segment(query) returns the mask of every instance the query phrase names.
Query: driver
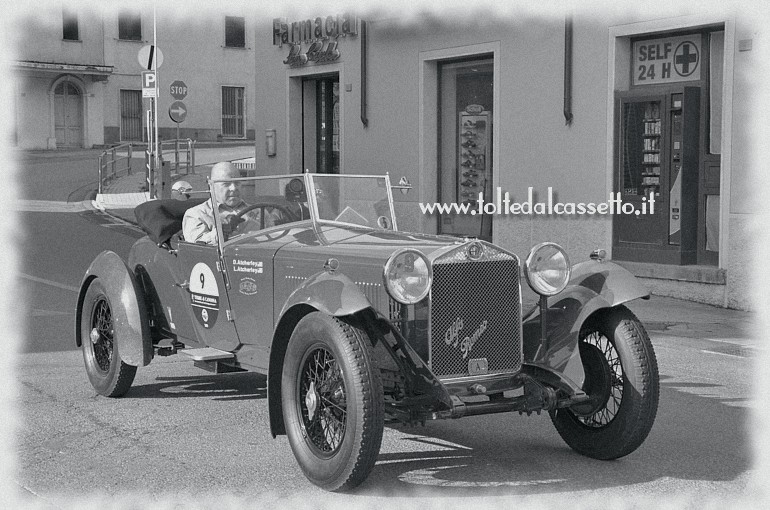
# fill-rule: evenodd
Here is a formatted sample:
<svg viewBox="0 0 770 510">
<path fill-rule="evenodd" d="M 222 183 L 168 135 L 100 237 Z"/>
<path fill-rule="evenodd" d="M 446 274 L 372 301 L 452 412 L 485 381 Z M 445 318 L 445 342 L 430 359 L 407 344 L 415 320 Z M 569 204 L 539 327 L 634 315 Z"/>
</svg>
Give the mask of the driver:
<svg viewBox="0 0 770 510">
<path fill-rule="evenodd" d="M 258 230 L 260 223 L 260 211 L 256 209 L 242 216 L 237 214 L 239 209 L 247 205 L 240 196 L 240 185 L 236 182 L 213 182 L 213 192 L 217 202 L 225 241 L 238 228 L 240 223 L 245 221 L 247 225 L 253 223 L 252 228 Z M 196 243 L 216 244 L 217 234 L 214 224 L 215 224 L 212 197 L 210 199 L 186 211 L 183 220 L 183 236 L 186 241 Z M 234 178 L 239 177 L 239 173 L 231 162 L 219 162 L 212 167 L 210 179 L 215 180 Z"/>
</svg>

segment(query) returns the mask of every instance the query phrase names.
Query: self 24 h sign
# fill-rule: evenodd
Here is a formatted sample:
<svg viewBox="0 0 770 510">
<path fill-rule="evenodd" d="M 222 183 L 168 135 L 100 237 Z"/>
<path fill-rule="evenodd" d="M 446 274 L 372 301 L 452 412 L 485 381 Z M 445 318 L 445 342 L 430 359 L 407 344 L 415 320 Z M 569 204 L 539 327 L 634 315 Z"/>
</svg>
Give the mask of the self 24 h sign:
<svg viewBox="0 0 770 510">
<path fill-rule="evenodd" d="M 632 70 L 633 85 L 648 85 L 688 81 L 696 81 L 700 79 L 701 57 L 701 38 L 699 34 L 685 36 L 671 37 L 650 40 L 638 41 L 633 43 Z"/>
</svg>

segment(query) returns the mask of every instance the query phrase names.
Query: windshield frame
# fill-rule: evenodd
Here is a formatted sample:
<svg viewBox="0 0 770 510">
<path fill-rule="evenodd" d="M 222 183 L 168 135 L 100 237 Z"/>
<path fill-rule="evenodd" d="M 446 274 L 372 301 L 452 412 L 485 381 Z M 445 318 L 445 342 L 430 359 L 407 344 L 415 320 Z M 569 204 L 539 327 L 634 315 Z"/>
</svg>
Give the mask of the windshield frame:
<svg viewBox="0 0 770 510">
<path fill-rule="evenodd" d="M 306 173 L 302 174 L 283 174 L 260 176 L 238 177 L 215 179 L 206 178 L 213 207 L 214 217 L 217 227 L 218 246 L 221 246 L 248 237 L 259 232 L 265 232 L 270 230 L 284 228 L 289 225 L 311 221 L 314 226 L 322 224 L 330 224 L 361 228 L 370 228 L 377 231 L 376 227 L 324 218 L 319 215 L 315 178 L 322 176 L 323 179 L 332 178 L 359 179 L 384 179 L 391 221 L 391 228 L 382 230 L 398 231 L 391 186 L 389 174 L 366 175 L 362 174 L 321 174 Z M 308 208 L 310 212 L 310 218 L 282 224 L 256 231 L 249 232 L 245 235 L 225 241 L 221 227 L 221 219 L 219 209 L 219 203 L 214 192 L 214 184 L 218 182 L 258 182 L 262 180 L 291 179 L 293 178 L 301 179 L 304 184 Z"/>
<path fill-rule="evenodd" d="M 359 178 L 377 179 L 384 178 L 386 192 L 389 208 L 391 224 L 391 228 L 381 230 L 387 230 L 398 231 L 397 222 L 395 214 L 393 197 L 389 174 L 368 175 L 360 174 L 315 174 L 309 173 L 305 175 L 308 181 L 307 189 L 312 191 L 312 201 L 309 197 L 309 202 L 312 202 L 311 215 L 315 223 L 332 224 L 363 228 L 371 228 L 377 231 L 377 228 L 360 224 L 341 221 L 325 218 L 321 218 L 318 208 L 317 194 L 314 178 L 319 177 L 324 179 L 331 178 L 360 179 Z"/>
</svg>

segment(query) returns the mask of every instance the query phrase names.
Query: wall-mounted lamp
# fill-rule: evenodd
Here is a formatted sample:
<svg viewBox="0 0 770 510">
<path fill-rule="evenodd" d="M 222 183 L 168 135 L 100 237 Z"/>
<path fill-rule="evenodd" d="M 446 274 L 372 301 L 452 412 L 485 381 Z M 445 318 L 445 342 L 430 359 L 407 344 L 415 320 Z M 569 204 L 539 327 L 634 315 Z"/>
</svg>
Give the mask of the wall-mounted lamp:
<svg viewBox="0 0 770 510">
<path fill-rule="evenodd" d="M 272 157 L 276 156 L 276 129 L 266 129 L 265 136 L 266 150 L 266 154 L 268 157 Z"/>
</svg>

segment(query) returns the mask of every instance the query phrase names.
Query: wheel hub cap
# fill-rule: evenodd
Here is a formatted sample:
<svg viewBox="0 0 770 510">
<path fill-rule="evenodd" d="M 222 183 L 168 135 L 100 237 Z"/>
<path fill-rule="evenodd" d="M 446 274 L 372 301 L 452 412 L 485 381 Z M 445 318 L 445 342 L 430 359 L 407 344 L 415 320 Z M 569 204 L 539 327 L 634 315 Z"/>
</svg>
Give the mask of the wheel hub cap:
<svg viewBox="0 0 770 510">
<path fill-rule="evenodd" d="M 95 344 L 99 341 L 100 337 L 100 334 L 97 328 L 93 328 L 90 333 L 89 337 L 92 343 Z"/>
<path fill-rule="evenodd" d="M 307 408 L 308 412 L 308 419 L 312 420 L 315 414 L 319 401 L 319 396 L 316 389 L 315 385 L 315 381 L 312 381 L 308 389 L 308 391 L 305 397 L 305 404 Z"/>
</svg>

